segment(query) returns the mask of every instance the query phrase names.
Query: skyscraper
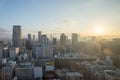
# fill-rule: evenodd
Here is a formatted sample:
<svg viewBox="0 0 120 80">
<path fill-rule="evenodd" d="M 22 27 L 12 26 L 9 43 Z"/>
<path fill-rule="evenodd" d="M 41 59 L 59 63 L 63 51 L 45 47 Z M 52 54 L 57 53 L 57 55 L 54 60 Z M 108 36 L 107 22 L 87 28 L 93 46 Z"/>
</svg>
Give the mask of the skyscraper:
<svg viewBox="0 0 120 80">
<path fill-rule="evenodd" d="M 39 31 L 38 34 L 38 45 L 41 46 L 41 31 Z"/>
<path fill-rule="evenodd" d="M 2 64 L 3 50 L 3 42 L 0 41 L 0 69 Z"/>
<path fill-rule="evenodd" d="M 38 34 L 38 40 L 40 43 L 41 39 L 41 31 L 39 31 Z"/>
<path fill-rule="evenodd" d="M 72 33 L 72 46 L 75 47 L 77 46 L 78 42 L 78 34 L 74 33 Z"/>
<path fill-rule="evenodd" d="M 53 38 L 53 45 L 57 45 L 57 38 Z"/>
<path fill-rule="evenodd" d="M 35 53 L 37 58 L 49 58 L 53 57 L 53 49 L 52 45 L 49 44 L 49 40 L 47 36 L 48 35 L 41 35 L 41 40 L 40 38 L 41 44 L 42 45 L 36 46 L 36 52 Z"/>
<path fill-rule="evenodd" d="M 47 35 L 42 35 L 41 38 L 41 46 L 44 46 L 42 47 L 47 46 L 48 46 L 48 40 Z"/>
<path fill-rule="evenodd" d="M 31 41 L 32 39 L 31 35 L 32 34 L 28 33 L 28 40 Z"/>
<path fill-rule="evenodd" d="M 66 40 L 67 38 L 65 34 L 63 32 L 60 36 L 60 41 L 62 46 L 65 46 L 66 44 Z"/>
<path fill-rule="evenodd" d="M 35 41 L 35 35 L 33 35 L 33 41 Z"/>
<path fill-rule="evenodd" d="M 16 47 L 21 47 L 21 26 L 19 25 L 14 25 L 13 28 L 13 40 L 12 38 L 13 42 L 13 46 Z"/>
</svg>

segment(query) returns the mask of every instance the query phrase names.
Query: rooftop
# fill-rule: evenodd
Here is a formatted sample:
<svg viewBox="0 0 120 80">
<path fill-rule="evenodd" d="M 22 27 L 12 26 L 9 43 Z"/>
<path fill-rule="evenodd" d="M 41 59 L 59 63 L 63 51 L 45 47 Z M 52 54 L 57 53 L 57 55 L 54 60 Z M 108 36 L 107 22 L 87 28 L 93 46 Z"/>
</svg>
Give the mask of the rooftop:
<svg viewBox="0 0 120 80">
<path fill-rule="evenodd" d="M 24 62 L 26 63 L 20 63 L 16 65 L 16 68 L 32 68 L 33 66 L 33 64 L 29 62 Z"/>
<path fill-rule="evenodd" d="M 66 75 L 69 76 L 78 76 L 83 77 L 83 75 L 78 72 L 67 72 Z"/>
<path fill-rule="evenodd" d="M 113 70 L 105 70 L 106 73 L 112 76 L 119 77 L 120 77 L 120 73 Z"/>
</svg>

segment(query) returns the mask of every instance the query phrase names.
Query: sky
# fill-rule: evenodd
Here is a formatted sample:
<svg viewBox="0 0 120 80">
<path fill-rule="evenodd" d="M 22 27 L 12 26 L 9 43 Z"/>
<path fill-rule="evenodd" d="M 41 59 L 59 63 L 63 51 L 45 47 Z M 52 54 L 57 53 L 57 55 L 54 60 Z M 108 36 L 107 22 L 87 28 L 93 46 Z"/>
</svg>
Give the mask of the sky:
<svg viewBox="0 0 120 80">
<path fill-rule="evenodd" d="M 23 37 L 24 37 L 29 33 L 33 34 L 37 34 L 38 31 L 42 31 L 42 32 L 47 34 L 52 33 L 56 34 L 59 33 L 78 33 L 89 34 L 94 33 L 96 28 L 102 28 L 104 33 L 109 34 L 119 34 L 120 26 L 120 0 L 0 0 L 0 38 L 4 38 L 7 37 L 11 38 L 12 36 L 12 31 L 13 25 L 21 25 L 22 27 Z"/>
</svg>

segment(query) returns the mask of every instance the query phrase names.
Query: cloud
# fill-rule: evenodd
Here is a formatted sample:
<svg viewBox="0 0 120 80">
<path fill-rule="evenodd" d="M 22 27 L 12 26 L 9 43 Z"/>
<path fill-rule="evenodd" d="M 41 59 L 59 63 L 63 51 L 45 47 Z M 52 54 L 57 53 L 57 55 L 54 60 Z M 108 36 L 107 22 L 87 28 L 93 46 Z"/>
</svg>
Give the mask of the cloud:
<svg viewBox="0 0 120 80">
<path fill-rule="evenodd" d="M 62 25 L 61 25 L 64 32 L 68 32 L 69 33 L 74 32 L 78 32 L 79 22 L 78 20 L 74 19 L 65 19 L 67 20 L 63 20 Z"/>
<path fill-rule="evenodd" d="M 73 27 L 77 26 L 78 22 L 79 21 L 72 19 L 74 20 L 70 19 L 72 20 L 65 20 L 63 21 L 63 25 L 67 27 L 68 26 L 69 27 Z"/>
<path fill-rule="evenodd" d="M 9 30 L 4 28 L 0 28 L 0 34 L 2 32 L 3 33 L 7 33 L 11 31 Z"/>
<path fill-rule="evenodd" d="M 1 26 L 0 31 L 0 38 L 11 38 L 12 36 L 11 35 L 11 31 L 8 29 L 2 28 Z"/>
</svg>

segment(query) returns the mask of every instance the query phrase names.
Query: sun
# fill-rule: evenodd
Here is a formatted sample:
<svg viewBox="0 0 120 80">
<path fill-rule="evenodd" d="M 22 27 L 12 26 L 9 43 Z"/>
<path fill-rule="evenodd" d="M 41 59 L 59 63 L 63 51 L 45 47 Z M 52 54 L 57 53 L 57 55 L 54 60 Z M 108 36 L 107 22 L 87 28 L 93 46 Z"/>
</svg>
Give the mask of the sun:
<svg viewBox="0 0 120 80">
<path fill-rule="evenodd" d="M 103 28 L 98 27 L 96 28 L 95 29 L 95 33 L 99 34 L 103 33 Z"/>
</svg>

